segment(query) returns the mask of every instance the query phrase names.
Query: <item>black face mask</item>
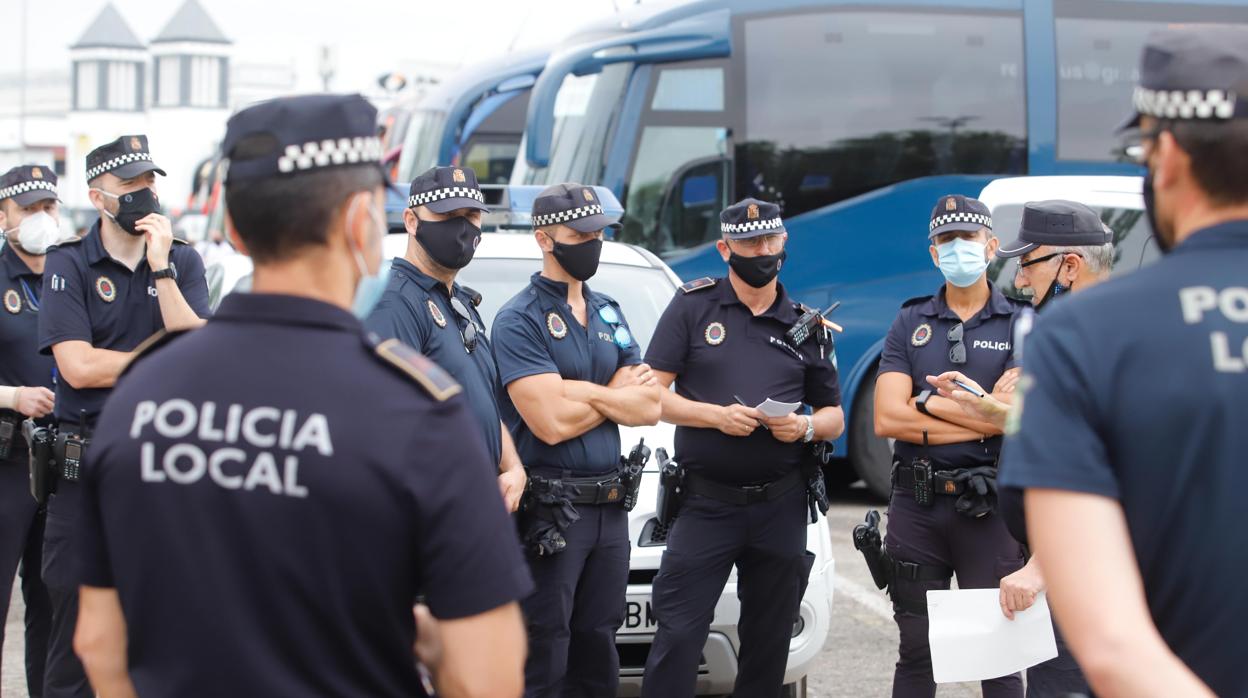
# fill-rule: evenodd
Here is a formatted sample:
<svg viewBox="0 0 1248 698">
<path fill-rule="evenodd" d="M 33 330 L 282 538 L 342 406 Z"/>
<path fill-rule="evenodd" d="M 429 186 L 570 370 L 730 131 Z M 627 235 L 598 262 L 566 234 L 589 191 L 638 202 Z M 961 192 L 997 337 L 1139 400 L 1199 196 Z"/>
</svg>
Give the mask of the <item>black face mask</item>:
<svg viewBox="0 0 1248 698">
<path fill-rule="evenodd" d="M 760 288 L 766 285 L 776 278 L 787 255 L 787 251 L 773 255 L 765 255 L 750 257 L 744 257 L 732 252 L 728 261 L 730 267 L 745 283 L 755 288 Z"/>
<path fill-rule="evenodd" d="M 601 237 L 584 243 L 572 244 L 553 242 L 552 254 L 555 259 L 566 272 L 574 278 L 583 282 L 594 276 L 599 264 L 603 243 Z"/>
<path fill-rule="evenodd" d="M 1073 289 L 1073 283 L 1070 287 L 1063 285 L 1058 279 L 1056 275 L 1048 290 L 1038 303 L 1034 307 L 1035 311 L 1040 311 L 1042 307 L 1055 298 L 1068 292 Z M 1061 268 L 1059 265 L 1058 274 L 1060 275 Z"/>
<path fill-rule="evenodd" d="M 136 223 L 151 214 L 160 212 L 159 202 L 154 191 L 149 188 L 144 188 L 118 196 L 119 208 L 118 213 L 111 216 L 122 229 L 131 235 L 140 236 L 145 234 L 136 228 Z"/>
<path fill-rule="evenodd" d="M 456 270 L 463 268 L 472 260 L 481 238 L 481 229 L 460 215 L 444 221 L 428 221 L 420 220 L 417 225 L 416 235 L 417 239 L 433 261 L 446 268 Z"/>
<path fill-rule="evenodd" d="M 1142 193 L 1146 216 L 1150 231 L 1160 251 L 1165 254 L 1171 250 L 1172 244 L 1166 240 L 1160 229 L 1156 218 L 1155 195 L 1153 184 L 1153 176 L 1151 168 L 1149 168 L 1143 181 Z"/>
</svg>

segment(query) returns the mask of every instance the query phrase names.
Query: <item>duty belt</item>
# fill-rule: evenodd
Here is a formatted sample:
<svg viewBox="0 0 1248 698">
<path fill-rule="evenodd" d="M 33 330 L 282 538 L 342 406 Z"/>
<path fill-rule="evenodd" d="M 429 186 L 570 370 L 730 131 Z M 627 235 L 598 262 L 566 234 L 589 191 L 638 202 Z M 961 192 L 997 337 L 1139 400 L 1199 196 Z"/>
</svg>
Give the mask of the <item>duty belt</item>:
<svg viewBox="0 0 1248 698">
<path fill-rule="evenodd" d="M 571 505 L 579 505 L 622 504 L 625 493 L 625 488 L 621 477 L 618 471 L 597 476 L 558 478 L 566 485 L 572 485 L 580 492 L 570 498 Z"/>
<path fill-rule="evenodd" d="M 959 496 L 966 492 L 964 483 L 956 480 L 958 470 L 937 470 L 932 472 L 932 489 L 934 493 L 940 495 Z M 901 488 L 909 490 L 914 486 L 914 473 L 912 465 L 900 464 L 896 468 L 896 482 Z"/>
<path fill-rule="evenodd" d="M 757 485 L 737 486 L 721 483 L 702 476 L 694 472 L 688 472 L 685 477 L 684 488 L 687 492 L 733 505 L 745 505 L 775 500 L 786 494 L 805 481 L 800 470 L 795 469 L 774 481 Z"/>
</svg>

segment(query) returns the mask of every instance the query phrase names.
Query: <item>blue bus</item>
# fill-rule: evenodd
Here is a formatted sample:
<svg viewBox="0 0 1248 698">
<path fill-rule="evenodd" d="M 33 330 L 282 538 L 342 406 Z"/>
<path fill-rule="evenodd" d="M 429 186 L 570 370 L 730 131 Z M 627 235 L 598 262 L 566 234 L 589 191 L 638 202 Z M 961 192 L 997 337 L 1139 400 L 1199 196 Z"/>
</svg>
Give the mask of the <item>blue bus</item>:
<svg viewBox="0 0 1248 698">
<path fill-rule="evenodd" d="M 747 195 L 781 203 L 790 235 L 783 280 L 793 297 L 815 307 L 841 301 L 836 351 L 849 426 L 837 445 L 837 477 L 862 479 L 882 497 L 889 488 L 890 446 L 873 432 L 873 387 L 884 336 L 904 299 L 934 292 L 942 281 L 925 248 L 928 215 L 936 199 L 947 193 L 975 195 L 996 176 L 1067 174 L 1139 174 L 1139 168 L 1126 163 L 1113 130 L 1129 111 L 1142 41 L 1151 30 L 1172 22 L 1248 22 L 1248 3 L 1243 0 L 1158 1 L 1138 0 L 703 0 L 655 10 L 643 6 L 615 29 L 570 38 L 551 56 L 532 88 L 522 149 L 510 182 L 541 186 L 568 180 L 605 185 L 623 202 L 627 213 L 618 240 L 643 246 L 660 256 L 684 279 L 725 273 L 713 243 L 719 236 L 718 211 Z"/>
</svg>

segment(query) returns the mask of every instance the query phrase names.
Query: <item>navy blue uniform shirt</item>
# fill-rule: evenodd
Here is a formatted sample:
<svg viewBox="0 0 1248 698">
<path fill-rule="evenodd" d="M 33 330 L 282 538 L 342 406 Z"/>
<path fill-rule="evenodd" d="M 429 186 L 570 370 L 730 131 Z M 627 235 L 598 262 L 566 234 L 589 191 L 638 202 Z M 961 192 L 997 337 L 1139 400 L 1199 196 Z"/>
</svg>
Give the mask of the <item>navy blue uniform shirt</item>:
<svg viewBox="0 0 1248 698">
<path fill-rule="evenodd" d="M 1015 365 L 1011 341 L 1014 314 L 1026 305 L 1006 298 L 995 286 L 990 286 L 990 297 L 979 313 L 963 323 L 946 303 L 944 285 L 936 295 L 912 299 L 905 303 L 886 336 L 878 373 L 898 372 L 910 376 L 912 383 L 912 397 L 932 387 L 925 378 L 953 370 L 960 371 L 990 391 L 1004 372 Z M 999 435 L 984 440 L 931 446 L 926 450 L 934 466 L 944 469 L 969 468 L 996 465 L 1002 439 Z M 963 324 L 963 340 L 966 351 L 966 364 L 956 364 L 950 360 L 949 331 L 959 323 Z M 923 445 L 897 440 L 893 455 L 904 464 L 924 454 Z"/>
<path fill-rule="evenodd" d="M 85 584 L 116 589 L 126 614 L 130 674 L 141 696 L 421 696 L 412 650 L 415 630 L 411 608 L 420 593 L 438 618 L 467 618 L 519 599 L 531 591 L 531 580 L 484 451 L 462 394 L 438 402 L 432 392 L 378 356 L 355 317 L 344 310 L 315 300 L 270 294 L 229 295 L 206 326 L 173 339 L 135 362 L 109 397 L 86 459 L 87 502 Z"/>
<path fill-rule="evenodd" d="M 498 371 L 485 331 L 485 326 L 472 301 L 472 295 L 457 284 L 453 285 L 455 295 L 475 326 L 477 341 L 472 353 L 466 352 L 464 336 L 469 321 L 455 311 L 445 285 L 402 258 L 393 259 L 387 287 L 378 304 L 365 323 L 368 330 L 384 338 L 396 338 L 428 356 L 454 377 L 463 388 L 470 407 L 484 434 L 486 446 L 496 470 L 501 456 L 501 426 L 498 396 Z"/>
<path fill-rule="evenodd" d="M 54 363 L 51 357 L 40 354 L 38 350 L 38 313 L 40 306 L 41 282 L 40 275 L 32 271 L 7 242 L 0 250 L 0 292 L 3 308 L 0 317 L 0 386 L 41 386 L 51 389 Z M 15 459 L 26 453 L 25 440 L 18 434 L 12 442 L 11 458 Z M 12 411 L 1 411 L 13 416 L 17 414 Z"/>
<path fill-rule="evenodd" d="M 640 350 L 617 303 L 607 295 L 591 291 L 588 285 L 583 285 L 589 327 L 580 326 L 567 303 L 567 284 L 550 280 L 535 272 L 529 285 L 504 305 L 496 317 L 492 334 L 495 355 L 504 388 L 519 378 L 554 372 L 565 379 L 586 381 L 606 385 L 619 368 L 641 363 Z M 568 471 L 575 475 L 595 475 L 617 470 L 620 464 L 621 447 L 618 425 L 608 420 L 580 436 L 552 446 L 545 444 L 533 434 L 504 390 L 500 397 L 503 415 L 514 439 L 521 459 L 528 468 Z"/>
<path fill-rule="evenodd" d="M 1007 440 L 999 479 L 1005 487 L 1066 489 L 1116 499 L 1123 507 L 1152 617 L 1171 650 L 1219 695 L 1245 695 L 1242 632 L 1248 620 L 1248 598 L 1242 591 L 1248 575 L 1248 527 L 1244 523 L 1245 494 L 1248 490 L 1248 400 L 1248 219 L 1198 231 L 1155 264 L 1087 290 L 1046 309 L 1026 341 L 1024 375 L 1020 383 L 1021 425 Z"/>
<path fill-rule="evenodd" d="M 732 405 L 738 396 L 751 407 L 769 398 L 784 402 L 801 402 L 817 408 L 840 405 L 841 398 L 834 355 L 829 351 L 822 356 L 813 337 L 796 348 L 786 340 L 785 332 L 798 320 L 801 314 L 780 283 L 776 300 L 769 309 L 757 317 L 740 301 L 727 278 L 720 278 L 713 287 L 677 293 L 661 317 L 645 357 L 651 368 L 676 374 L 676 393 L 690 400 L 718 405 Z M 677 426 L 675 434 L 675 457 L 686 467 L 709 478 L 736 486 L 774 481 L 800 465 L 811 447 L 807 443 L 782 443 L 761 427 L 746 437 L 729 436 L 716 429 Z"/>
<path fill-rule="evenodd" d="M 97 349 L 130 351 L 164 327 L 152 273 L 144 256 L 133 271 L 110 256 L 103 245 L 99 220 L 81 241 L 56 246 L 47 253 L 39 325 L 39 351 L 51 356 L 51 347 L 60 342 L 78 340 L 87 342 Z M 207 318 L 210 313 L 203 261 L 190 245 L 174 242 L 168 258 L 177 275 L 176 282 L 190 308 L 201 318 Z M 75 389 L 60 377 L 56 385 L 55 417 L 58 421 L 79 422 L 83 413 L 90 423 L 98 413 L 110 389 L 106 388 Z"/>
</svg>

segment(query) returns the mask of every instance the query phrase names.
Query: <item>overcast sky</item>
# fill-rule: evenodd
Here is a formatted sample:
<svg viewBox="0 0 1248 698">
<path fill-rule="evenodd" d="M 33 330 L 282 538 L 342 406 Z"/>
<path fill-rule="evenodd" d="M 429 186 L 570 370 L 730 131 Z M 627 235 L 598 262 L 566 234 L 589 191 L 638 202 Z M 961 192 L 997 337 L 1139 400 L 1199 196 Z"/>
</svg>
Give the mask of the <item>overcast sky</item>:
<svg viewBox="0 0 1248 698">
<path fill-rule="evenodd" d="M 331 89 L 352 92 L 372 85 L 380 74 L 422 60 L 464 65 L 506 53 L 509 46 L 524 48 L 552 44 L 584 23 L 613 15 L 616 7 L 634 4 L 632 0 L 307 0 L 199 0 L 229 38 L 234 39 L 234 61 L 294 65 L 299 91 L 321 89 L 316 60 L 322 45 L 334 46 L 337 54 L 337 75 Z M 104 6 L 105 0 L 0 0 L 0 72 L 16 72 L 20 54 L 18 29 L 23 4 L 27 13 L 29 69 L 69 67 L 68 46 L 76 41 Z M 150 42 L 184 0 L 111 0 L 141 40 Z"/>
</svg>

